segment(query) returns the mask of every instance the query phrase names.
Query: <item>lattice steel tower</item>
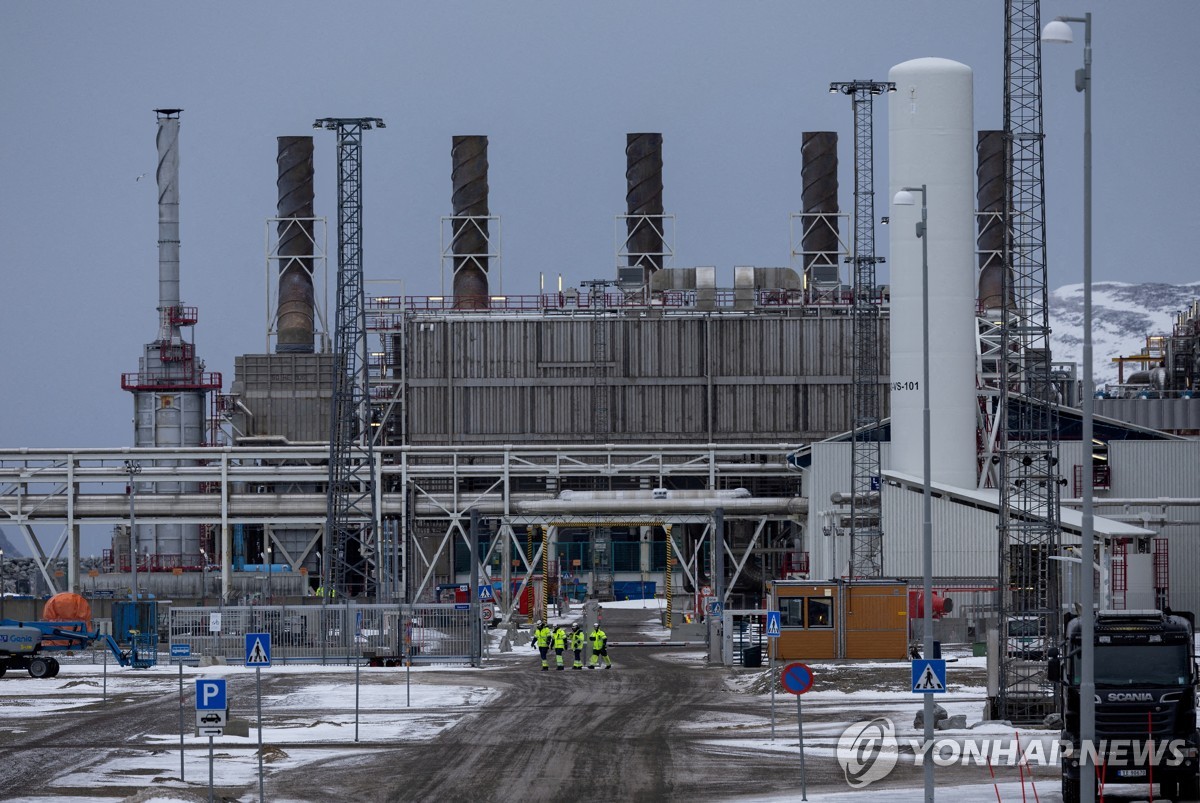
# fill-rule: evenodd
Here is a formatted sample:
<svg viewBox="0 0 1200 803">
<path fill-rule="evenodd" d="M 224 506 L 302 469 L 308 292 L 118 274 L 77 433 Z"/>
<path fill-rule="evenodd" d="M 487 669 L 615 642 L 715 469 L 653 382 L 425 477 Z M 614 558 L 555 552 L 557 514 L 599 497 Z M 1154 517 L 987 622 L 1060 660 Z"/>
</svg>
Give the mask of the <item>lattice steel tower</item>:
<svg viewBox="0 0 1200 803">
<path fill-rule="evenodd" d="M 338 255 L 334 376 L 330 418 L 327 527 L 322 558 L 322 584 L 344 596 L 373 594 L 377 591 L 375 530 L 376 514 L 373 474 L 373 425 L 370 393 L 361 236 L 362 195 L 361 133 L 384 124 L 380 118 L 321 118 L 313 126 L 336 131 L 338 158 Z"/>
<path fill-rule="evenodd" d="M 1060 546 L 1060 473 L 1057 467 L 1057 427 L 1047 307 L 1040 22 L 1039 0 L 1006 0 L 1005 85 L 1005 145 L 1008 184 L 1006 209 L 1005 282 L 1001 338 L 1001 362 L 999 415 L 1004 416 L 998 458 L 1000 473 L 998 616 L 1001 636 L 998 717 L 1018 723 L 1040 722 L 1055 706 L 1044 655 L 1058 640 L 1059 600 L 1056 556 Z M 1010 633 L 1010 622 L 1019 627 L 1022 633 Z"/>
<path fill-rule="evenodd" d="M 880 366 L 880 304 L 875 279 L 875 265 L 883 260 L 875 255 L 873 155 L 873 96 L 895 90 L 895 83 L 869 81 L 831 82 L 830 92 L 846 94 L 852 97 L 855 129 L 854 156 L 855 190 L 854 238 L 852 262 L 854 271 L 852 316 L 853 360 L 853 404 L 852 487 L 850 542 L 850 579 L 880 577 L 883 573 L 883 552 L 880 497 L 881 465 L 878 428 L 881 419 Z"/>
</svg>

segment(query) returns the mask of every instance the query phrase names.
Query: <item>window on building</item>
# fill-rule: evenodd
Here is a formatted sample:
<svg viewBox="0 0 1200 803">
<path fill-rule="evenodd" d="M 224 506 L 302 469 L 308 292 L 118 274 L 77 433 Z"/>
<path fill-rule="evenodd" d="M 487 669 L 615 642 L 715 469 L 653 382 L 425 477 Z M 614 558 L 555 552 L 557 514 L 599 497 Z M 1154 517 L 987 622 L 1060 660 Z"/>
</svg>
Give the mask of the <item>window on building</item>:
<svg viewBox="0 0 1200 803">
<path fill-rule="evenodd" d="M 781 627 L 803 628 L 803 598 L 781 598 L 779 601 L 779 607 L 781 615 Z"/>
<path fill-rule="evenodd" d="M 833 628 L 832 610 L 833 606 L 833 601 L 831 597 L 806 597 L 807 628 Z"/>
</svg>

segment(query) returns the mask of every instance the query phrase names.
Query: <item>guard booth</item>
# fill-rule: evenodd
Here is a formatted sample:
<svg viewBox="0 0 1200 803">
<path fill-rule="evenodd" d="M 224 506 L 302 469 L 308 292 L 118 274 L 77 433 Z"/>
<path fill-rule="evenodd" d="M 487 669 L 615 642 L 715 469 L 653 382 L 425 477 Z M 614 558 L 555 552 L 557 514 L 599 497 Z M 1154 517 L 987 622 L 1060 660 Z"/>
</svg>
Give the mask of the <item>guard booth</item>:
<svg viewBox="0 0 1200 803">
<path fill-rule="evenodd" d="M 774 656 L 777 660 L 850 659 L 907 659 L 908 631 L 908 588 L 906 583 L 893 580 L 830 581 L 821 583 L 780 580 L 771 585 L 771 608 L 781 612 L 781 629 L 779 638 L 773 639 Z"/>
</svg>

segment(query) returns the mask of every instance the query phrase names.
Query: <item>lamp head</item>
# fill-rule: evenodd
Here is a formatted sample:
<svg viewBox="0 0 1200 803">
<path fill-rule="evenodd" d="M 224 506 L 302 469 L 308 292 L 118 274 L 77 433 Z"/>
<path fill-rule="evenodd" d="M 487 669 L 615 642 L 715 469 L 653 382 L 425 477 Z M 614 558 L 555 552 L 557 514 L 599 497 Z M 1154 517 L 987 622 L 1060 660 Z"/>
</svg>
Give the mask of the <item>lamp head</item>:
<svg viewBox="0 0 1200 803">
<path fill-rule="evenodd" d="M 1061 18 L 1057 18 L 1044 26 L 1041 36 L 1041 41 L 1045 43 L 1051 43 L 1068 44 L 1073 43 L 1073 32 L 1069 24 Z"/>
<path fill-rule="evenodd" d="M 893 196 L 892 203 L 899 206 L 912 206 L 916 204 L 915 198 L 912 192 L 906 189 L 901 189 Z"/>
</svg>

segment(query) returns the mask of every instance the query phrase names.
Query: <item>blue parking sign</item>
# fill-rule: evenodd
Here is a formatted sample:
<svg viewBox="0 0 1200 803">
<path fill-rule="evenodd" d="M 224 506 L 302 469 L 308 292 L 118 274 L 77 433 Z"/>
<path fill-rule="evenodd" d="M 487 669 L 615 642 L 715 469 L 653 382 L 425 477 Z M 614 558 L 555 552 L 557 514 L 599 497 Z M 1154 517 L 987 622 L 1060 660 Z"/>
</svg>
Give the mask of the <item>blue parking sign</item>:
<svg viewBox="0 0 1200 803">
<path fill-rule="evenodd" d="M 196 679 L 196 709 L 201 711 L 210 710 L 224 710 L 228 708 L 227 701 L 226 679 Z"/>
</svg>

